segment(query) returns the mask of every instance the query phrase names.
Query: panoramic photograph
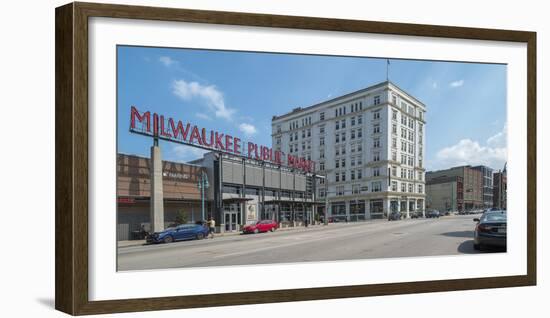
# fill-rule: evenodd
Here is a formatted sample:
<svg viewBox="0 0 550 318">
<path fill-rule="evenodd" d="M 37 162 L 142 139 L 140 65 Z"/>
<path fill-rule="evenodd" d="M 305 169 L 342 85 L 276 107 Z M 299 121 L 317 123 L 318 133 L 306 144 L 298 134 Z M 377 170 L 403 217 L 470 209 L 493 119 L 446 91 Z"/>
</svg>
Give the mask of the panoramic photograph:
<svg viewBox="0 0 550 318">
<path fill-rule="evenodd" d="M 449 256 L 474 257 L 478 254 L 507 252 L 507 65 L 501 64 L 343 56 L 128 46 L 117 46 L 117 155 L 116 159 L 117 177 L 117 271 L 354 260 L 408 257 Z"/>
</svg>

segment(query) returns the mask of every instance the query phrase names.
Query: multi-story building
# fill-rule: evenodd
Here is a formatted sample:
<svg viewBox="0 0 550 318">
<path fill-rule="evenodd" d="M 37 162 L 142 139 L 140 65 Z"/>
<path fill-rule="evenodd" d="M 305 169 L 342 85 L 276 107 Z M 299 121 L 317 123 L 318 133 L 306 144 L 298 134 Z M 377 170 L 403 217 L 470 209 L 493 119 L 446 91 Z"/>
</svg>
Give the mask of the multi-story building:
<svg viewBox="0 0 550 318">
<path fill-rule="evenodd" d="M 401 212 L 408 217 L 412 211 L 424 211 L 425 203 L 424 159 L 425 147 L 425 119 L 426 105 L 391 82 L 383 82 L 312 106 L 295 108 L 290 113 L 272 117 L 272 141 L 275 149 L 286 153 L 300 156 L 317 162 L 316 173 L 327 178 L 317 180 L 317 198 L 327 201 L 326 206 L 320 206 L 318 212 L 323 216 L 328 206 L 328 216 L 336 219 L 352 221 L 387 217 L 389 212 Z"/>
<path fill-rule="evenodd" d="M 483 196 L 483 190 L 482 175 L 480 171 L 472 168 L 471 166 L 460 166 L 442 170 L 426 172 L 426 183 L 431 184 L 438 183 L 438 180 L 445 180 L 446 178 L 459 177 L 462 179 L 463 189 L 463 210 L 481 209 L 484 207 Z M 436 197 L 439 194 L 435 193 L 427 192 L 427 201 L 434 202 L 440 199 Z M 459 212 L 464 211 L 459 208 Z"/>
<path fill-rule="evenodd" d="M 471 169 L 477 170 L 481 172 L 482 180 L 482 188 L 483 186 L 482 192 L 484 208 L 489 208 L 493 207 L 493 169 L 487 166 L 479 165 L 481 166 L 476 166 Z"/>
<path fill-rule="evenodd" d="M 493 192 L 494 196 L 493 197 L 493 207 L 506 210 L 507 206 L 507 178 L 506 167 L 503 171 L 499 171 L 493 174 L 493 186 L 494 184 Z"/>
<path fill-rule="evenodd" d="M 429 208 L 438 210 L 442 212 L 460 211 L 464 211 L 464 187 L 463 178 L 458 176 L 449 176 L 451 177 L 430 178 L 426 178 L 426 207 Z"/>
</svg>

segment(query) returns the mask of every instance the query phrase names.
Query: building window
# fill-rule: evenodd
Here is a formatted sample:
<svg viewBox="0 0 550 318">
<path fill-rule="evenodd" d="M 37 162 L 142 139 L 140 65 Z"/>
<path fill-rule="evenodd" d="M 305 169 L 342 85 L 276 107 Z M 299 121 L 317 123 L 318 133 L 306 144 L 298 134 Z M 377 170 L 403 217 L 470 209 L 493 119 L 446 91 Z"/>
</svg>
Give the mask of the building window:
<svg viewBox="0 0 550 318">
<path fill-rule="evenodd" d="M 396 151 L 392 151 L 392 159 L 393 161 L 397 161 L 397 152 Z"/>
<path fill-rule="evenodd" d="M 373 119 L 380 119 L 380 111 L 374 111 L 373 114 Z"/>
<path fill-rule="evenodd" d="M 394 94 L 392 94 L 392 103 L 395 105 L 397 105 L 397 96 Z"/>
<path fill-rule="evenodd" d="M 311 128 L 308 128 L 307 133 L 307 137 L 311 137 Z"/>
<path fill-rule="evenodd" d="M 422 185 L 418 185 L 418 193 L 423 193 L 423 186 Z"/>
<path fill-rule="evenodd" d="M 354 126 L 355 124 L 355 117 L 351 117 L 351 126 Z"/>
<path fill-rule="evenodd" d="M 380 138 L 375 138 L 373 141 L 373 147 L 376 148 L 380 148 Z"/>
<path fill-rule="evenodd" d="M 379 105 L 380 103 L 380 96 L 378 95 L 374 97 L 374 105 Z"/>
<path fill-rule="evenodd" d="M 351 135 L 350 139 L 353 140 L 355 139 L 355 130 L 351 130 Z"/>
<path fill-rule="evenodd" d="M 326 133 L 325 132 L 325 127 L 323 126 L 322 125 L 319 129 L 319 133 L 322 134 Z"/>
<path fill-rule="evenodd" d="M 354 167 L 355 165 L 355 157 L 351 157 L 350 163 L 351 167 Z"/>
<path fill-rule="evenodd" d="M 341 177 L 342 182 L 345 182 L 346 180 L 346 173 L 347 172 L 343 171 L 342 170 Z"/>
<path fill-rule="evenodd" d="M 358 144 L 357 145 L 357 151 L 360 152 L 362 151 L 362 144 L 360 143 Z"/>
<path fill-rule="evenodd" d="M 325 164 L 324 162 L 320 162 L 319 165 L 319 169 L 320 171 L 324 171 L 325 169 Z"/>
<path fill-rule="evenodd" d="M 298 132 L 295 132 L 294 138 L 297 142 L 298 138 Z"/>
<path fill-rule="evenodd" d="M 362 138 L 362 130 L 363 129 L 359 128 L 357 130 L 357 138 Z"/>
<path fill-rule="evenodd" d="M 279 145 L 281 144 L 281 139 L 279 136 L 276 140 L 276 144 Z"/>
<path fill-rule="evenodd" d="M 304 142 L 302 142 L 302 150 L 303 152 L 306 148 L 306 143 Z"/>
<path fill-rule="evenodd" d="M 397 148 L 397 138 L 393 137 L 392 140 L 392 148 Z"/>
<path fill-rule="evenodd" d="M 335 124 L 335 130 L 339 130 L 340 125 L 339 127 L 339 121 L 336 121 Z"/>
<path fill-rule="evenodd" d="M 293 134 L 290 134 L 289 139 L 290 142 L 294 141 L 293 140 Z"/>
<path fill-rule="evenodd" d="M 346 132 L 342 132 L 341 137 L 342 142 L 346 141 Z"/>
<path fill-rule="evenodd" d="M 357 158 L 357 165 L 360 166 L 362 165 L 362 156 L 355 157 Z"/>
<path fill-rule="evenodd" d="M 391 185 L 391 189 L 393 192 L 397 192 L 398 187 L 397 182 L 398 181 L 392 181 Z"/>
<path fill-rule="evenodd" d="M 323 146 L 325 144 L 325 140 L 324 137 L 320 137 L 320 146 Z"/>
<path fill-rule="evenodd" d="M 397 126 L 396 124 L 392 124 L 392 134 L 397 134 Z"/>
<path fill-rule="evenodd" d="M 372 175 L 375 177 L 380 176 L 380 169 L 377 167 L 373 168 L 372 169 Z"/>
<path fill-rule="evenodd" d="M 422 181 L 423 179 L 423 175 L 421 171 L 418 171 L 418 180 Z"/>
<path fill-rule="evenodd" d="M 320 114 L 320 119 L 321 121 L 325 120 L 325 114 L 326 113 L 322 112 Z"/>
<path fill-rule="evenodd" d="M 397 177 L 397 168 L 396 166 L 392 166 L 392 176 Z"/>
<path fill-rule="evenodd" d="M 359 184 L 356 184 L 352 185 L 352 193 L 355 194 L 359 194 L 360 192 L 360 186 Z"/>
<path fill-rule="evenodd" d="M 338 147 L 335 147 L 335 154 L 337 157 L 340 153 L 340 147 L 336 146 Z"/>
<path fill-rule="evenodd" d="M 342 168 L 345 168 L 346 166 L 346 159 L 344 158 L 341 159 L 341 164 Z"/>
<path fill-rule="evenodd" d="M 372 192 L 380 192 L 382 188 L 381 186 L 381 182 L 379 181 L 375 182 L 372 182 L 371 186 L 372 188 Z"/>
<path fill-rule="evenodd" d="M 340 180 L 340 176 L 339 172 L 336 172 L 335 175 L 335 182 L 339 182 Z"/>
<path fill-rule="evenodd" d="M 306 136 L 306 131 L 304 130 L 302 130 L 302 138 L 303 140 Z"/>
<path fill-rule="evenodd" d="M 412 193 L 413 191 L 413 184 L 409 184 L 408 187 L 409 192 L 408 190 L 408 192 Z"/>
<path fill-rule="evenodd" d="M 336 188 L 336 194 L 339 196 L 343 196 L 344 194 L 344 186 L 339 186 L 337 187 Z"/>
<path fill-rule="evenodd" d="M 380 153 L 378 152 L 374 152 L 373 155 L 373 161 L 380 161 Z"/>
<path fill-rule="evenodd" d="M 321 159 L 325 158 L 324 150 L 320 150 L 319 154 L 319 158 Z"/>
<path fill-rule="evenodd" d="M 351 180 L 355 180 L 355 170 L 351 170 L 350 173 L 350 178 Z"/>
<path fill-rule="evenodd" d="M 360 179 L 358 180 L 362 179 L 362 170 L 360 169 L 358 170 L 357 171 L 357 179 Z"/>
<path fill-rule="evenodd" d="M 401 192 L 406 192 L 406 183 L 402 182 L 401 185 Z"/>
<path fill-rule="evenodd" d="M 340 166 L 340 160 L 336 159 L 338 160 L 335 160 L 335 168 L 339 168 Z"/>
<path fill-rule="evenodd" d="M 342 129 L 346 128 L 346 121 L 344 118 L 341 122 L 341 125 Z"/>
<path fill-rule="evenodd" d="M 362 115 L 358 115 L 357 118 L 357 122 L 360 126 L 362 123 Z"/>
<path fill-rule="evenodd" d="M 380 126 L 379 124 L 375 124 L 374 126 L 373 124 L 373 133 L 375 134 L 380 133 Z"/>
</svg>

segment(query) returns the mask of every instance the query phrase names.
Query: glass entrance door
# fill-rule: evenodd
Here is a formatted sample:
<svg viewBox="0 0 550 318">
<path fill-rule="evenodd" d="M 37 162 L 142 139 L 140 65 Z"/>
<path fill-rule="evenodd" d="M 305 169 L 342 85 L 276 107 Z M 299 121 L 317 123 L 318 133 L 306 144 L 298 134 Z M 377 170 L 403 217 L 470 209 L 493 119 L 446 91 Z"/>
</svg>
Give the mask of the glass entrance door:
<svg viewBox="0 0 550 318">
<path fill-rule="evenodd" d="M 225 208 L 224 215 L 225 231 L 228 232 L 239 231 L 240 229 L 240 223 L 241 219 L 240 214 L 240 204 L 232 204 Z"/>
</svg>

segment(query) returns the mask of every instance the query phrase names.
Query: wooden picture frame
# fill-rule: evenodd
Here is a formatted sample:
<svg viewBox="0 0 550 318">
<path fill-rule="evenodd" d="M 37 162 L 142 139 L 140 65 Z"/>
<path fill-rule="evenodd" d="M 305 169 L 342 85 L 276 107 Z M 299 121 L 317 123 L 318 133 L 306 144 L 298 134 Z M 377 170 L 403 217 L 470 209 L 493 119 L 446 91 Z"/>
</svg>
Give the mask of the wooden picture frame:
<svg viewBox="0 0 550 318">
<path fill-rule="evenodd" d="M 55 307 L 59 310 L 74 315 L 157 310 L 265 303 L 401 294 L 536 285 L 536 33 L 532 32 L 367 21 L 210 11 L 75 2 L 56 9 L 56 107 L 56 140 L 56 218 L 55 222 L 56 250 Z M 330 287 L 166 297 L 139 299 L 118 299 L 102 301 L 90 301 L 88 295 L 89 278 L 88 273 L 88 114 L 88 20 L 92 17 L 107 17 L 121 19 L 136 19 L 279 28 L 371 33 L 381 34 L 518 42 L 527 44 L 527 141 L 527 236 L 527 274 L 519 276 L 494 277 L 432 281 Z"/>
</svg>

